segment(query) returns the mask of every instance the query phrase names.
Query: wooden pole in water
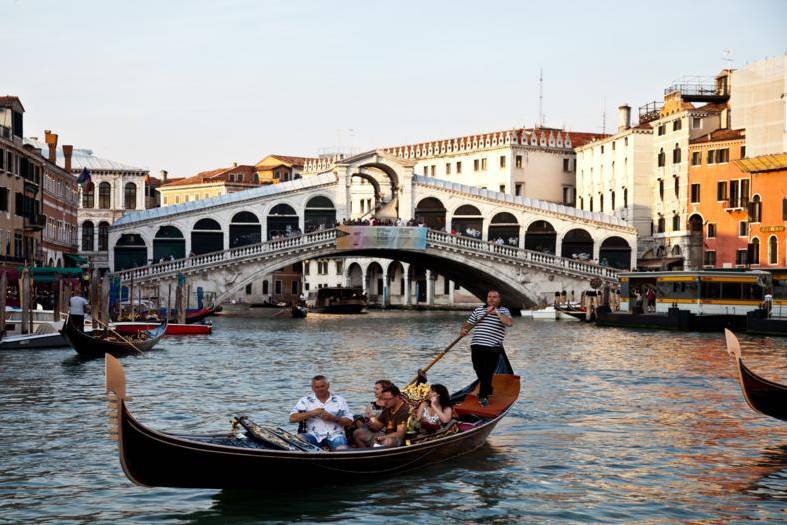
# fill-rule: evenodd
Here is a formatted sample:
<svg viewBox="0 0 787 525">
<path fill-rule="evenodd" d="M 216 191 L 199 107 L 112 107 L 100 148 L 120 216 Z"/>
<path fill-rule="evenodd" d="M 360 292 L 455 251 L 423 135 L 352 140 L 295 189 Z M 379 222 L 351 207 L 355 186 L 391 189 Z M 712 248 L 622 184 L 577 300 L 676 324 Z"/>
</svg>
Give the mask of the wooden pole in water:
<svg viewBox="0 0 787 525">
<path fill-rule="evenodd" d="M 63 292 L 63 283 L 62 276 L 58 276 L 57 281 L 57 285 L 55 288 L 55 296 L 53 299 L 53 321 L 55 322 L 59 321 L 60 317 L 61 307 L 61 299 Z"/>
<path fill-rule="evenodd" d="M 182 277 L 179 274 L 176 289 L 175 297 L 176 305 L 176 315 L 177 323 L 181 324 L 185 324 L 184 297 L 184 285 Z"/>
<path fill-rule="evenodd" d="M 130 315 L 130 319 L 132 322 L 135 321 L 134 314 L 134 303 L 133 305 L 134 297 L 134 284 L 133 275 L 132 275 L 130 283 L 129 292 L 129 302 L 131 311 Z"/>
<path fill-rule="evenodd" d="M 186 303 L 186 310 L 188 311 L 189 307 L 190 308 L 191 288 L 191 284 L 188 284 L 187 288 Z"/>
<path fill-rule="evenodd" d="M 143 321 L 144 319 L 144 315 L 141 301 L 141 297 L 142 287 L 141 285 L 137 287 L 137 303 L 139 307 L 140 316 L 143 317 Z"/>
<path fill-rule="evenodd" d="M 171 320 L 171 312 L 172 314 L 171 305 L 171 292 L 172 290 L 171 283 L 168 283 L 167 303 L 166 318 L 168 322 Z"/>
<path fill-rule="evenodd" d="M 19 294 L 21 313 L 21 334 L 29 334 L 28 328 L 31 315 L 30 308 L 30 276 L 28 268 L 25 267 L 19 279 Z"/>
<path fill-rule="evenodd" d="M 6 314 L 6 303 L 7 281 L 7 275 L 4 270 L 0 276 L 0 340 L 5 336 Z"/>
<path fill-rule="evenodd" d="M 110 285 L 108 276 L 104 276 L 101 281 L 100 291 L 101 290 L 100 296 L 101 298 L 101 321 L 106 325 L 108 325 L 110 321 L 109 308 L 109 291 Z"/>
</svg>

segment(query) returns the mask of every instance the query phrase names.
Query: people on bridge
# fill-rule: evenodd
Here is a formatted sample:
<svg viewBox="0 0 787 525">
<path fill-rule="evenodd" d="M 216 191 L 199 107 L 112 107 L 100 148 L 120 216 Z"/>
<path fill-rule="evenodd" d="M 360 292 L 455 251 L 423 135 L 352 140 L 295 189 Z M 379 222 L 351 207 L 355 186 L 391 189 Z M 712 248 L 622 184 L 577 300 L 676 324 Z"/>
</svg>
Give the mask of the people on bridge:
<svg viewBox="0 0 787 525">
<path fill-rule="evenodd" d="M 290 413 L 290 423 L 303 423 L 303 431 L 298 434 L 300 438 L 317 446 L 326 447 L 334 451 L 348 448 L 348 444 L 345 434 L 345 428 L 351 425 L 353 421 L 353 415 L 345 399 L 341 396 L 331 393 L 328 379 L 322 375 L 317 375 L 312 378 L 311 387 L 313 393 L 300 399 Z"/>
<path fill-rule="evenodd" d="M 362 448 L 367 448 L 371 446 L 384 446 L 391 447 L 400 446 L 403 441 L 409 416 L 409 408 L 406 402 L 402 399 L 399 388 L 393 384 L 383 387 L 379 400 L 385 405 L 379 416 L 370 418 L 366 426 L 354 431 L 353 438 L 357 447 Z"/>
<path fill-rule="evenodd" d="M 460 335 L 465 336 L 473 328 L 473 336 L 471 340 L 471 353 L 472 363 L 479 382 L 479 401 L 483 407 L 489 405 L 489 397 L 493 395 L 492 379 L 500 358 L 505 351 L 503 344 L 507 328 L 513 325 L 511 313 L 507 308 L 501 305 L 501 296 L 498 290 L 493 289 L 488 291 L 486 305 L 475 308 L 461 328 Z"/>
<path fill-rule="evenodd" d="M 73 296 L 72 296 L 69 302 L 69 322 L 81 332 L 84 332 L 84 321 L 86 312 L 89 311 L 89 302 L 78 292 Z"/>
</svg>

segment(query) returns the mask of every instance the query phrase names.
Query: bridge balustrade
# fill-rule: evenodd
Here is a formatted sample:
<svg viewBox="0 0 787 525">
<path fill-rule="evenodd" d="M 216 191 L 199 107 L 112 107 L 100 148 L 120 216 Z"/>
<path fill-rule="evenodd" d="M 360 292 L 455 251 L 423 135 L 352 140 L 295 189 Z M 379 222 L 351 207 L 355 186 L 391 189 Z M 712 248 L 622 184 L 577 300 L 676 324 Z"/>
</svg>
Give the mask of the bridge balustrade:
<svg viewBox="0 0 787 525">
<path fill-rule="evenodd" d="M 172 261 L 167 261 L 144 267 L 117 272 L 121 281 L 138 280 L 166 274 L 182 272 L 186 270 L 208 268 L 220 263 L 240 260 L 264 254 L 271 254 L 279 252 L 288 252 L 297 247 L 301 248 L 336 241 L 338 229 L 318 231 L 298 236 L 264 242 Z M 481 240 L 430 229 L 427 233 L 427 243 L 437 246 L 449 246 L 466 250 L 472 253 L 492 253 L 503 257 L 525 261 L 538 265 L 589 275 L 595 275 L 612 281 L 617 278 L 618 270 L 582 261 L 571 259 L 514 246 L 498 245 L 493 242 Z"/>
</svg>

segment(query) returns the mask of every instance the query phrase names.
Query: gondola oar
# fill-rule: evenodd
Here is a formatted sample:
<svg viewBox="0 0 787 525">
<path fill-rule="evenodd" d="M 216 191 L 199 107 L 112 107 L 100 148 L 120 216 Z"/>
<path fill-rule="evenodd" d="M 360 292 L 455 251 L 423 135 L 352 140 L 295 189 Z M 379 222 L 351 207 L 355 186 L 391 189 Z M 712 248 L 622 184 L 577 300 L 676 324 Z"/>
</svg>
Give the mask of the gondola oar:
<svg viewBox="0 0 787 525">
<path fill-rule="evenodd" d="M 105 328 L 112 332 L 119 337 L 128 344 L 139 353 L 144 356 L 144 352 L 137 347 L 132 341 L 126 338 L 121 334 L 99 320 L 95 318 L 93 318 L 94 321 Z"/>
<path fill-rule="evenodd" d="M 419 369 L 418 374 L 408 384 L 408 386 L 417 382 L 422 375 L 424 375 L 439 361 L 462 339 L 467 335 L 484 319 L 491 313 L 487 311 L 473 324 L 472 324 L 468 330 L 467 334 L 461 335 L 455 339 L 423 369 Z"/>
</svg>

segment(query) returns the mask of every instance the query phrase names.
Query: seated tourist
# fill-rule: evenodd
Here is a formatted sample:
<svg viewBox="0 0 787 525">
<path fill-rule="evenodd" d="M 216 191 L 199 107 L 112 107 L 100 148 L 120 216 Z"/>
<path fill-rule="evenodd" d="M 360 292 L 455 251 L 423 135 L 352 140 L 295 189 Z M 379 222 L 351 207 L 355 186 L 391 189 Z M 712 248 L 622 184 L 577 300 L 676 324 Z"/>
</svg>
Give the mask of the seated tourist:
<svg viewBox="0 0 787 525">
<path fill-rule="evenodd" d="M 434 432 L 439 430 L 452 421 L 454 415 L 453 406 L 447 389 L 444 385 L 438 384 L 432 384 L 427 399 L 421 402 L 416 411 L 416 418 L 419 422 L 422 430 L 426 432 Z"/>
<path fill-rule="evenodd" d="M 409 410 L 407 405 L 401 397 L 399 388 L 392 384 L 383 388 L 379 399 L 385 406 L 379 416 L 370 418 L 367 425 L 354 431 L 353 438 L 358 448 L 367 448 L 371 446 L 398 446 L 402 444 L 406 430 L 406 426 L 409 415 Z"/>
<path fill-rule="evenodd" d="M 374 391 L 375 399 L 367 405 L 364 411 L 364 417 L 366 423 L 372 418 L 377 418 L 385 407 L 385 405 L 381 398 L 384 388 L 394 385 L 391 381 L 382 379 L 377 381 L 374 385 Z"/>
<path fill-rule="evenodd" d="M 347 441 L 344 428 L 352 424 L 353 416 L 346 401 L 343 397 L 330 393 L 330 385 L 326 377 L 322 375 L 318 375 L 312 378 L 311 385 L 313 393 L 300 399 L 291 412 L 289 422 L 294 423 L 305 423 L 305 431 L 299 434 L 300 438 L 315 445 L 323 447 L 327 446 L 331 450 L 339 450 L 348 448 Z"/>
</svg>

